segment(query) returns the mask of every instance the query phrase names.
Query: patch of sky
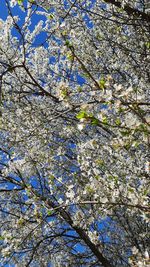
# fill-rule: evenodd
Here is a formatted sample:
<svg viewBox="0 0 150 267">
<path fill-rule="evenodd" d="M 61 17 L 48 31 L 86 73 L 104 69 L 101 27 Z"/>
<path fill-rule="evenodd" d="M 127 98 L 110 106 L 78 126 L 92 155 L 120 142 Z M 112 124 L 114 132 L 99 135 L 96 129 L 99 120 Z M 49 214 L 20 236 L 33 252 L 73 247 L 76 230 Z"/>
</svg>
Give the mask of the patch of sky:
<svg viewBox="0 0 150 267">
<path fill-rule="evenodd" d="M 80 170 L 79 167 L 75 166 L 77 165 L 73 165 L 70 167 L 70 171 L 73 173 L 75 173 L 79 171 Z"/>
<path fill-rule="evenodd" d="M 66 149 L 66 154 L 65 155 L 71 158 L 73 157 L 73 153 L 72 149 Z"/>
<path fill-rule="evenodd" d="M 45 48 L 49 46 L 48 45 L 46 41 L 47 37 L 47 33 L 43 31 L 39 33 L 34 40 L 32 44 L 33 47 L 35 47 L 43 45 Z"/>
<path fill-rule="evenodd" d="M 8 16 L 8 12 L 6 8 L 6 5 L 5 0 L 1 0 L 0 3 L 0 18 L 4 20 L 6 20 L 7 16 Z"/>
<path fill-rule="evenodd" d="M 104 218 L 106 219 L 101 219 L 99 223 L 98 224 L 98 230 L 100 230 L 104 229 L 104 228 L 109 226 L 110 222 L 112 222 L 112 219 L 109 217 Z"/>
<path fill-rule="evenodd" d="M 64 5 L 65 9 L 69 9 L 70 7 L 70 3 L 66 0 L 64 0 Z"/>
<path fill-rule="evenodd" d="M 107 109 L 108 108 L 108 104 L 106 103 L 101 105 L 100 104 L 100 109 Z"/>
<path fill-rule="evenodd" d="M 21 187 L 16 186 L 15 184 L 15 187 L 13 181 L 12 183 L 7 181 L 6 181 L 4 186 L 0 186 L 0 187 L 4 189 L 12 191 L 10 190 L 14 189 L 18 188 L 17 189 Z M 12 180 L 14 181 L 17 179 Z M 12 174 L 11 177 L 12 179 Z"/>
<path fill-rule="evenodd" d="M 56 62 L 56 58 L 53 56 L 51 56 L 49 60 L 50 62 L 50 64 L 55 64 Z"/>
<path fill-rule="evenodd" d="M 74 142 L 70 142 L 68 145 L 68 148 L 75 149 L 76 148 L 76 144 Z"/>
<path fill-rule="evenodd" d="M 116 222 L 111 219 L 111 218 L 107 216 L 108 217 L 102 218 L 104 219 L 100 218 L 99 221 L 94 221 L 91 225 L 90 229 L 93 233 L 94 232 L 95 224 L 97 225 L 97 228 L 100 233 L 99 238 L 99 240 L 104 242 L 105 241 L 107 243 L 111 242 L 111 237 L 107 233 L 115 231 L 116 226 Z"/>
<path fill-rule="evenodd" d="M 6 263 L 5 265 L 5 263 L 1 264 L 0 262 L 0 267 L 17 267 L 13 264 Z"/>
<path fill-rule="evenodd" d="M 99 4 L 99 7 L 102 9 L 106 9 L 107 5 L 106 3 L 102 2 Z"/>
<path fill-rule="evenodd" d="M 56 142 L 60 142 L 61 143 L 65 141 L 65 139 L 61 137 L 58 136 L 54 138 L 55 143 Z"/>
<path fill-rule="evenodd" d="M 7 154 L 0 150 L 0 169 L 1 171 L 4 166 L 5 166 L 9 159 L 8 158 L 8 154 Z M 1 164 L 1 162 L 2 162 L 2 163 Z"/>
<path fill-rule="evenodd" d="M 86 24 L 87 27 L 89 28 L 93 28 L 94 24 L 93 26 L 93 22 L 92 22 L 87 14 L 84 15 L 84 20 Z"/>
<path fill-rule="evenodd" d="M 20 182 L 21 179 L 20 178 L 17 174 L 16 172 L 16 174 L 12 173 L 10 173 L 9 176 L 11 179 L 17 182 Z M 9 184 L 13 184 L 14 187 L 14 183 L 8 182 Z M 17 170 L 17 169 L 16 168 L 16 170 Z M 19 173 L 18 172 L 18 174 L 19 174 Z"/>
<path fill-rule="evenodd" d="M 77 81 L 82 87 L 83 83 L 84 85 L 86 81 L 85 78 L 84 78 L 80 75 L 78 73 L 76 75 Z"/>
<path fill-rule="evenodd" d="M 38 188 L 39 184 L 39 182 L 37 180 L 37 176 L 31 176 L 29 179 L 29 184 L 35 188 Z"/>
<path fill-rule="evenodd" d="M 56 155 L 55 157 L 54 155 L 54 160 L 61 162 L 63 162 L 64 161 L 65 163 L 66 157 L 62 155 Z"/>
<path fill-rule="evenodd" d="M 86 251 L 85 246 L 79 243 L 78 243 L 74 246 L 74 250 L 75 249 L 77 253 L 84 253 Z M 76 253 L 74 251 L 71 252 Z"/>
</svg>

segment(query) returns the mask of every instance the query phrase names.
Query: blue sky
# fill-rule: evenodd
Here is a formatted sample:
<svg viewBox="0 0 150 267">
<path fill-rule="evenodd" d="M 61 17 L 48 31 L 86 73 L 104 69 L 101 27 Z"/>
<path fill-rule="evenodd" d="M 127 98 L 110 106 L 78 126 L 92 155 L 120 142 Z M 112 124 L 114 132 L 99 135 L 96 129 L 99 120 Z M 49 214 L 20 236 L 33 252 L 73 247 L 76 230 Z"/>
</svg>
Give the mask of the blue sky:
<svg viewBox="0 0 150 267">
<path fill-rule="evenodd" d="M 1 0 L 0 7 L 0 18 L 5 19 L 6 19 L 7 15 L 7 12 L 5 4 L 5 0 Z"/>
</svg>

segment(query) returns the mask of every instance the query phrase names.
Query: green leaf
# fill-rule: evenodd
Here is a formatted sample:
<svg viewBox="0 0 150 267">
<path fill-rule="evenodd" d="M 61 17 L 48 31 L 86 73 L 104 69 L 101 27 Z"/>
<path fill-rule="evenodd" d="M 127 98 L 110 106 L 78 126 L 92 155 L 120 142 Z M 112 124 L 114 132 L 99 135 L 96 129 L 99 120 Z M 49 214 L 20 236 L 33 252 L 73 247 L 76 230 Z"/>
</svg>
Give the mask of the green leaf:
<svg viewBox="0 0 150 267">
<path fill-rule="evenodd" d="M 102 118 L 102 122 L 105 124 L 109 123 L 108 122 L 108 120 L 106 116 Z"/>
<path fill-rule="evenodd" d="M 121 121 L 118 117 L 115 122 L 117 126 L 118 124 L 118 126 L 121 125 Z"/>
<path fill-rule="evenodd" d="M 18 4 L 21 5 L 22 4 L 24 0 L 18 0 Z"/>
<path fill-rule="evenodd" d="M 78 92 L 82 92 L 82 90 L 83 90 L 81 86 L 80 86 L 77 88 Z"/>
<path fill-rule="evenodd" d="M 67 45 L 65 46 L 69 46 L 70 43 L 69 40 L 66 40 L 65 44 Z"/>
<path fill-rule="evenodd" d="M 53 19 L 55 17 L 53 16 L 55 15 L 52 14 L 48 15 L 49 20 L 50 19 Z"/>
<path fill-rule="evenodd" d="M 61 91 L 61 95 L 64 97 L 67 97 L 68 96 L 68 92 L 67 88 L 65 88 Z"/>
<path fill-rule="evenodd" d="M 88 73 L 84 73 L 81 75 L 85 78 L 89 78 L 89 74 Z M 83 67 L 82 69 L 84 70 Z"/>
<path fill-rule="evenodd" d="M 96 162 L 97 165 L 102 167 L 103 165 L 104 167 L 104 161 L 102 159 L 98 159 Z"/>
<path fill-rule="evenodd" d="M 80 111 L 76 116 L 77 119 L 82 119 L 87 117 L 87 113 L 84 111 Z"/>
<path fill-rule="evenodd" d="M 125 145 L 124 144 L 124 148 L 127 150 L 129 150 L 131 146 L 131 144 L 129 143 Z"/>
<path fill-rule="evenodd" d="M 145 44 L 148 49 L 150 49 L 150 42 L 146 42 Z"/>
<path fill-rule="evenodd" d="M 72 44 L 68 41 L 70 40 L 66 40 L 65 45 L 70 48 L 72 47 Z"/>
<path fill-rule="evenodd" d="M 93 117 L 91 122 L 93 126 L 94 125 L 98 125 L 99 124 L 99 120 L 97 118 Z"/>
<path fill-rule="evenodd" d="M 55 176 L 54 175 L 50 175 L 49 178 L 52 182 L 55 178 Z"/>
<path fill-rule="evenodd" d="M 99 85 L 101 89 L 105 89 L 105 86 L 106 82 L 104 78 L 101 78 L 99 81 Z"/>
<path fill-rule="evenodd" d="M 0 241 L 4 240 L 4 237 L 2 236 L 0 236 Z"/>
<path fill-rule="evenodd" d="M 52 210 L 48 210 L 47 213 L 48 216 L 50 216 L 54 213 L 53 212 Z"/>
<path fill-rule="evenodd" d="M 145 195 L 147 195 L 149 192 L 148 188 L 147 190 L 146 188 L 143 193 Z"/>
<path fill-rule="evenodd" d="M 121 135 L 124 136 L 129 136 L 129 131 L 120 131 Z"/>
<path fill-rule="evenodd" d="M 73 55 L 69 55 L 71 56 L 67 56 L 67 59 L 71 61 L 74 59 Z"/>
<path fill-rule="evenodd" d="M 134 189 L 132 188 L 128 188 L 128 191 L 132 193 L 134 193 Z"/>
</svg>

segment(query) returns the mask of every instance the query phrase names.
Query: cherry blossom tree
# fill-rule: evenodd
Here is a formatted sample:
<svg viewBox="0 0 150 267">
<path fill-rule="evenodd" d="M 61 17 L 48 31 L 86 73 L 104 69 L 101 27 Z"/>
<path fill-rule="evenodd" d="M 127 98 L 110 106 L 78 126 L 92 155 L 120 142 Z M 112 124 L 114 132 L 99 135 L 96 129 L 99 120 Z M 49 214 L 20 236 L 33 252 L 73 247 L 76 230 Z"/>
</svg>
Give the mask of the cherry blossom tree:
<svg viewBox="0 0 150 267">
<path fill-rule="evenodd" d="M 68 266 L 140 267 L 149 266 L 148 236 L 149 228 L 149 190 L 150 186 L 149 175 L 149 141 L 150 123 L 149 117 L 150 45 L 149 38 L 150 20 L 149 5 L 148 1 L 78 0 L 51 0 L 27 1 L 5 0 L 7 15 L 6 20 L 0 19 L 0 139 L 0 193 L 1 231 L 0 235 L 1 249 L 1 266 L 64 266 Z"/>
</svg>

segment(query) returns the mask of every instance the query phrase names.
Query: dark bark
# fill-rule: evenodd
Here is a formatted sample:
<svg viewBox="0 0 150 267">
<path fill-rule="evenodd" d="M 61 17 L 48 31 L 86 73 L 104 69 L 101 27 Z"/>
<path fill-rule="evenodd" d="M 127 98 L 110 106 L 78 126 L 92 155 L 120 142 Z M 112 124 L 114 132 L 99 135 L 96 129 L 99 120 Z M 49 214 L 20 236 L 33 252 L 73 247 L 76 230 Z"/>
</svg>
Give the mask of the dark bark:
<svg viewBox="0 0 150 267">
<path fill-rule="evenodd" d="M 96 245 L 92 242 L 86 233 L 83 229 L 77 226 L 75 226 L 73 221 L 68 213 L 64 209 L 60 207 L 60 208 L 54 203 L 52 201 L 48 200 L 47 202 L 46 200 L 47 205 L 51 207 L 49 208 L 53 208 L 58 211 L 61 216 L 75 231 L 93 253 L 101 264 L 105 267 L 114 267 L 114 265 L 108 260 L 107 260 L 99 250 Z"/>
<path fill-rule="evenodd" d="M 130 6 L 126 4 L 127 5 L 124 5 L 123 9 L 130 17 L 131 15 L 145 21 L 150 22 L 150 14 L 143 12 L 137 9 L 133 8 Z M 116 7 L 121 8 L 122 8 L 121 2 L 113 0 L 105 0 L 106 3 L 115 5 Z"/>
</svg>

